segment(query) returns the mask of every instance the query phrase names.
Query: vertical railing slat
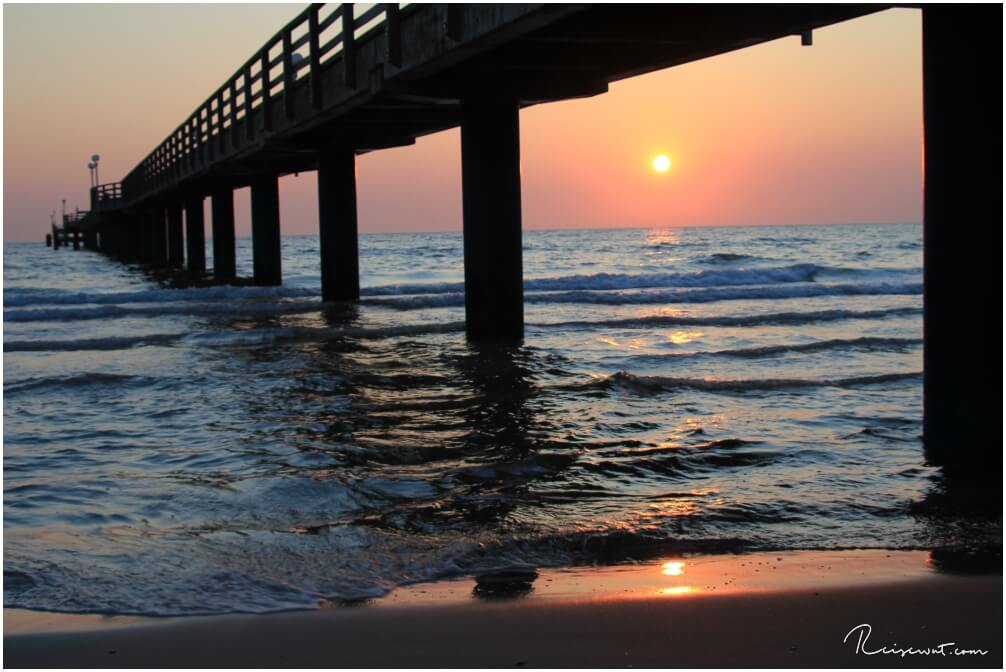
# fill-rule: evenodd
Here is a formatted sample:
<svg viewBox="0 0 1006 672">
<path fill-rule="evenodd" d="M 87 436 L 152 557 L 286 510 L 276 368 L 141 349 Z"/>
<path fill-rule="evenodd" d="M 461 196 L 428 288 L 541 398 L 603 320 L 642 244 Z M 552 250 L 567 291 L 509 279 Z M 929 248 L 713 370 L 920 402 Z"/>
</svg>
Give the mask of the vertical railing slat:
<svg viewBox="0 0 1006 672">
<path fill-rule="evenodd" d="M 447 5 L 446 28 L 446 33 L 449 38 L 455 41 L 461 40 L 462 35 L 462 23 L 464 7 L 461 3 L 452 3 Z"/>
<path fill-rule="evenodd" d="M 244 71 L 244 85 L 245 97 L 244 101 L 246 138 L 249 142 L 254 139 L 254 126 L 252 122 L 252 87 L 251 64 L 248 64 Z"/>
<path fill-rule="evenodd" d="M 316 109 L 321 109 L 323 105 L 321 74 L 319 24 L 319 11 L 322 5 L 318 3 L 313 3 L 310 8 L 309 15 L 309 42 L 310 74 L 311 83 L 310 88 L 312 106 Z"/>
<path fill-rule="evenodd" d="M 178 153 L 179 149 L 178 144 L 178 134 L 176 130 L 172 135 L 170 147 L 169 160 L 169 170 L 171 177 L 177 179 L 178 175 L 177 171 L 178 169 Z"/>
<path fill-rule="evenodd" d="M 296 77 L 293 67 L 293 61 L 291 28 L 287 28 L 283 32 L 282 38 L 283 46 L 282 58 L 284 107 L 286 118 L 291 121 L 294 117 L 294 85 Z"/>
<path fill-rule="evenodd" d="M 226 135 L 224 125 L 224 88 L 222 88 L 216 93 L 217 103 L 217 117 L 218 139 L 220 155 L 222 156 L 227 152 L 226 141 Z"/>
<path fill-rule="evenodd" d="M 341 13 L 340 26 L 341 24 L 343 49 L 342 56 L 344 71 L 344 82 L 349 89 L 356 89 L 356 59 L 354 19 L 353 3 L 343 3 L 340 9 Z"/>
<path fill-rule="evenodd" d="M 269 62 L 269 51 L 272 45 L 268 43 L 262 52 L 260 73 L 262 98 L 263 124 L 264 131 L 269 132 L 272 130 L 271 116 L 271 98 L 270 85 Z"/>
<path fill-rule="evenodd" d="M 200 163 L 202 146 L 200 129 L 199 124 L 199 113 L 197 112 L 190 120 L 190 127 L 194 142 L 193 149 L 193 157 L 192 161 L 193 169 L 198 168 Z"/>
<path fill-rule="evenodd" d="M 229 106 L 231 121 L 231 143 L 232 149 L 236 149 L 239 144 L 239 135 L 237 121 L 237 76 L 230 81 L 230 106 Z"/>
<path fill-rule="evenodd" d="M 216 152 L 216 147 L 213 136 L 214 126 L 214 117 L 212 100 L 206 102 L 204 107 L 206 114 L 206 130 L 208 153 L 208 162 L 211 163 L 215 160 Z"/>
<path fill-rule="evenodd" d="M 187 120 L 182 128 L 182 165 L 184 173 L 191 170 L 191 143 L 190 128 Z"/>
<path fill-rule="evenodd" d="M 402 62 L 401 45 L 401 37 L 400 16 L 398 3 L 390 3 L 385 5 L 386 31 L 386 38 L 387 52 L 386 59 L 388 63 L 396 67 L 400 67 Z"/>
</svg>

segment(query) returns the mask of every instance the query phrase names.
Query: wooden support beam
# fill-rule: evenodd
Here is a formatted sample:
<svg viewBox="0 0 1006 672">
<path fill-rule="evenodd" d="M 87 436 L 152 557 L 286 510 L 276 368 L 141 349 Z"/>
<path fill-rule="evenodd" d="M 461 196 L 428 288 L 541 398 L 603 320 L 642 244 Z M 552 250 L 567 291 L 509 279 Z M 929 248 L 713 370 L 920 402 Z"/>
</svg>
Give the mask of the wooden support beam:
<svg viewBox="0 0 1006 672">
<path fill-rule="evenodd" d="M 466 331 L 471 340 L 520 340 L 523 336 L 523 307 L 521 197 L 519 153 L 519 113 L 517 103 L 498 103 L 493 105 L 465 104 L 461 130 Z"/>
<path fill-rule="evenodd" d="M 321 261 L 322 301 L 354 301 L 359 299 L 358 241 L 356 179 L 356 159 L 354 150 L 342 148 L 322 151 L 319 158 L 318 174 L 319 226 Z"/>
<path fill-rule="evenodd" d="M 168 261 L 168 250 L 167 229 L 165 216 L 165 212 L 163 208 L 155 208 L 145 214 L 147 222 L 148 234 L 150 241 L 150 261 L 155 264 L 160 265 L 165 265 Z"/>
<path fill-rule="evenodd" d="M 1001 384 L 994 362 L 998 359 L 1003 327 L 986 292 L 999 285 L 999 224 L 1002 220 L 1002 173 L 987 162 L 989 149 L 1002 145 L 1002 31 L 1002 7 L 993 5 L 924 5 L 922 12 L 924 137 L 924 323 L 923 440 L 928 461 L 950 472 L 962 472 L 999 482 L 1002 472 L 1002 438 L 998 425 Z"/>
<path fill-rule="evenodd" d="M 191 195 L 186 198 L 185 205 L 187 264 L 187 270 L 191 273 L 203 273 L 206 269 L 206 256 L 204 210 L 203 203 L 204 199 L 202 195 Z"/>
<path fill-rule="evenodd" d="M 280 223 L 278 181 L 276 174 L 258 176 L 251 181 L 252 233 L 253 239 L 253 261 L 254 277 L 256 284 L 267 286 L 281 285 L 282 278 Z"/>
<path fill-rule="evenodd" d="M 229 188 L 220 188 L 213 191 L 211 196 L 212 236 L 214 263 L 214 278 L 219 281 L 229 281 L 234 279 L 236 275 L 235 231 L 234 212 L 234 197 L 233 190 Z"/>
<path fill-rule="evenodd" d="M 167 206 L 166 210 L 168 245 L 168 262 L 171 267 L 180 267 L 184 265 L 184 255 L 185 247 L 183 229 L 182 209 L 180 203 L 173 202 Z"/>
</svg>

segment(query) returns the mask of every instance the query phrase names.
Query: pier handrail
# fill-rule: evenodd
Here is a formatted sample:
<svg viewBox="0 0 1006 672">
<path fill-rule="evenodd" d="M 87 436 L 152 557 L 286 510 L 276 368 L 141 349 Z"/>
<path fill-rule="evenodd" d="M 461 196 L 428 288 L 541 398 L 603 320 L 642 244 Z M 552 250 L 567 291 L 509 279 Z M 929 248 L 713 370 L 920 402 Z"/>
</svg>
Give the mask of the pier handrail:
<svg viewBox="0 0 1006 672">
<path fill-rule="evenodd" d="M 122 200 L 122 192 L 121 183 L 116 182 L 98 185 L 91 188 L 91 210 L 94 211 L 119 207 Z"/>
<path fill-rule="evenodd" d="M 63 215 L 63 227 L 79 223 L 89 214 L 88 211 L 76 210 L 73 212 L 67 213 Z"/>
<path fill-rule="evenodd" d="M 331 4 L 314 3 L 298 14 L 262 46 L 221 86 L 122 180 L 123 197 L 130 201 L 142 196 L 149 189 L 182 177 L 182 170 L 192 170 L 212 162 L 217 151 L 222 154 L 238 146 L 241 120 L 246 142 L 255 140 L 256 128 L 250 121 L 253 112 L 262 110 L 264 136 L 271 131 L 271 112 L 279 96 L 290 91 L 299 79 L 310 75 L 313 82 L 319 82 L 321 68 L 339 56 L 344 62 L 346 85 L 355 89 L 354 54 L 358 38 L 378 28 L 387 30 L 389 59 L 393 64 L 400 54 L 399 3 L 377 4 L 355 17 L 354 3 Z M 321 108 L 321 86 L 313 86 L 310 95 L 312 106 Z M 284 95 L 287 116 L 292 116 L 293 95 Z M 299 51 L 306 46 L 306 55 Z"/>
</svg>

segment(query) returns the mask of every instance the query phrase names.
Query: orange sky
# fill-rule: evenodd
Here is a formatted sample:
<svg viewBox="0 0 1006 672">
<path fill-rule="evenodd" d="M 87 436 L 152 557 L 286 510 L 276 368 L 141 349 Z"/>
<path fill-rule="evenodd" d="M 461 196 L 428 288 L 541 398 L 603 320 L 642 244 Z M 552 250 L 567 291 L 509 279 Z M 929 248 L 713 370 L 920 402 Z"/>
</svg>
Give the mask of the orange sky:
<svg viewBox="0 0 1006 672">
<path fill-rule="evenodd" d="M 526 109 L 521 116 L 524 227 L 682 226 L 921 221 L 921 28 L 919 11 L 898 8 L 814 32 L 814 47 L 801 47 L 797 36 L 614 84 L 606 95 Z M 4 6 L 4 240 L 40 240 L 64 196 L 70 206 L 87 207 L 88 157 L 98 151 L 102 182 L 118 181 L 303 5 L 8 5 Z M 363 155 L 358 162 L 360 231 L 460 230 L 461 215 L 459 133 L 455 130 L 420 139 L 415 146 Z M 316 234 L 317 204 L 313 172 L 281 180 L 282 233 Z M 247 189 L 237 195 L 238 235 L 249 233 Z M 669 155 L 675 164 L 666 175 L 655 174 L 649 163 L 658 152 Z"/>
</svg>

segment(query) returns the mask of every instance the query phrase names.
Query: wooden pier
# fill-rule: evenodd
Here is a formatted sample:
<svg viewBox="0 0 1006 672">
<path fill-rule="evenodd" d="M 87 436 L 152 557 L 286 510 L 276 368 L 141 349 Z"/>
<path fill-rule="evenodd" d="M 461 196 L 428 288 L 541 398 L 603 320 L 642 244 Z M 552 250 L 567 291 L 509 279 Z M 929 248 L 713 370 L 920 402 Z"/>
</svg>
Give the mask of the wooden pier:
<svg viewBox="0 0 1006 672">
<path fill-rule="evenodd" d="M 359 297 L 355 159 L 361 153 L 412 144 L 420 136 L 461 126 L 466 331 L 471 339 L 521 339 L 523 331 L 519 110 L 531 105 L 605 93 L 610 82 L 788 36 L 810 45 L 813 30 L 891 7 L 886 5 L 569 5 L 525 4 L 377 5 L 360 12 L 351 5 L 312 4 L 284 26 L 118 183 L 93 187 L 90 213 L 51 232 L 53 247 L 73 243 L 129 260 L 206 273 L 204 199 L 210 197 L 215 279 L 227 283 L 235 278 L 233 190 L 251 187 L 254 282 L 268 286 L 282 283 L 278 177 L 295 172 L 318 171 L 322 293 L 324 301 L 352 301 Z M 977 171 L 976 123 L 1001 147 L 1001 5 L 961 6 L 922 6 L 925 102 L 925 435 L 930 459 L 941 464 L 1001 461 L 1000 447 L 989 448 L 984 433 L 992 408 L 985 342 L 976 349 L 974 339 L 997 333 L 973 290 L 992 282 L 990 270 L 974 263 L 977 256 L 994 268 L 988 244 L 978 251 L 956 232 L 958 222 L 1001 221 L 1000 172 Z"/>
</svg>

